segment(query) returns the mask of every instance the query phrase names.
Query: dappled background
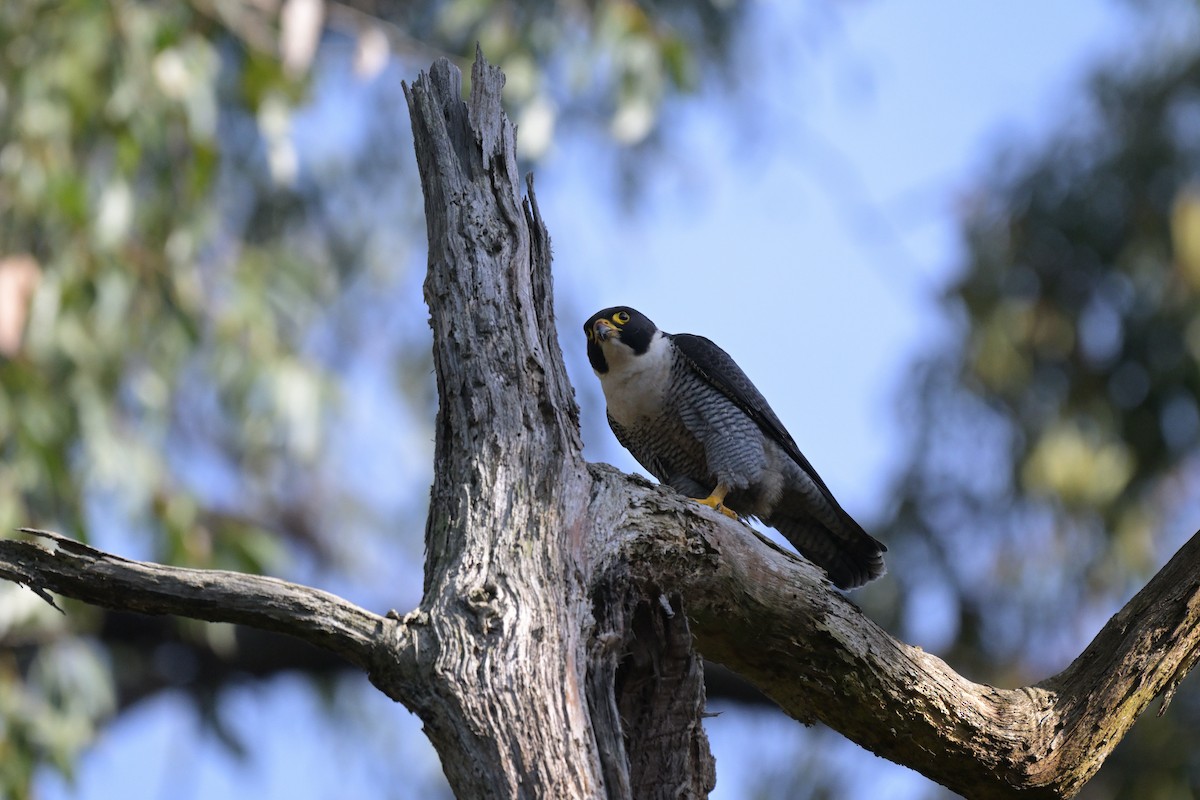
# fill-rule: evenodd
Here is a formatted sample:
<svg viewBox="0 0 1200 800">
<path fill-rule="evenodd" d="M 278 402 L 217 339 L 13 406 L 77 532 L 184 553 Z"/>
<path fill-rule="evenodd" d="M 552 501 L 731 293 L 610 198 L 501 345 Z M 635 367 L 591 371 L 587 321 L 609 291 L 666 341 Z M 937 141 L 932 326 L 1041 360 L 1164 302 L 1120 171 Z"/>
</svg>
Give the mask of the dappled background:
<svg viewBox="0 0 1200 800">
<path fill-rule="evenodd" d="M 130 557 L 261 572 L 315 584 L 379 612 L 418 602 L 435 403 L 423 299 L 424 221 L 401 85 L 443 54 L 466 67 L 477 43 L 507 73 L 506 99 L 553 241 L 559 334 L 582 408 L 587 456 L 635 469 L 605 427 L 600 393 L 584 357 L 579 323 L 600 306 L 636 305 L 666 329 L 709 335 L 743 364 L 847 508 L 889 546 L 889 575 L 852 597 L 877 621 L 978 681 L 1017 686 L 1057 672 L 1200 524 L 1200 17 L 1192 0 L 1091 0 L 1061 10 L 967 2 L 934 11 L 904 3 L 580 2 L 233 0 L 179 2 L 7 0 L 0 5 L 0 529 L 50 527 Z M 341 664 L 304 645 L 226 626 L 113 614 L 69 602 L 63 618 L 23 588 L 0 584 L 0 797 L 444 797 L 440 768 L 415 719 Z M 722 681 L 710 694 L 719 797 L 940 797 L 941 789 L 819 727 L 806 729 Z M 1163 718 L 1147 714 L 1083 793 L 1087 797 L 1191 798 L 1200 793 L 1200 693 L 1190 679 Z"/>
</svg>

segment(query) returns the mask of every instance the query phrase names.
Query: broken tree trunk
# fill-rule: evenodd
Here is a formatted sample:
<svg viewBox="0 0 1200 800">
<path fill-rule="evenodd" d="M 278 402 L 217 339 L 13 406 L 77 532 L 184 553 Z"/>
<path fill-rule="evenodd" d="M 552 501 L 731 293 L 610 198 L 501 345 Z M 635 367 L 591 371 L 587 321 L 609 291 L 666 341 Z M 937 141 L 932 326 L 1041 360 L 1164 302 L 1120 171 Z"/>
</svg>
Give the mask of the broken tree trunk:
<svg viewBox="0 0 1200 800">
<path fill-rule="evenodd" d="M 646 481 L 582 461 L 577 410 L 554 332 L 549 238 L 532 191 L 521 201 L 513 129 L 499 106 L 503 75 L 477 58 L 469 103 L 459 97 L 460 73 L 443 60 L 406 88 L 426 205 L 430 250 L 425 293 L 430 309 L 439 397 L 435 473 L 427 525 L 424 597 L 410 614 L 378 616 L 325 593 L 274 579 L 129 561 L 43 531 L 29 541 L 0 541 L 0 577 L 111 608 L 234 622 L 292 634 L 337 653 L 364 669 L 378 688 L 420 715 L 458 797 L 624 798 L 701 797 L 715 784 L 714 767 L 701 723 L 705 702 L 698 651 L 750 679 L 789 715 L 806 724 L 819 719 L 867 748 L 973 798 L 1070 797 L 1087 781 L 1155 695 L 1167 699 L 1200 657 L 1200 534 L 1193 538 L 1062 674 L 1029 688 L 1003 689 L 971 683 L 935 657 L 890 637 L 831 587 L 817 567 L 758 538 L 749 528 Z"/>
<path fill-rule="evenodd" d="M 429 241 L 429 272 L 424 286 L 434 333 L 434 358 L 440 402 L 436 425 L 435 476 L 426 533 L 426 583 L 420 618 L 421 663 L 432 670 L 413 687 L 421 699 L 414 707 L 428 727 L 457 796 L 600 797 L 704 796 L 713 784 L 713 767 L 699 719 L 703 706 L 702 672 L 682 613 L 640 601 L 629 586 L 597 582 L 591 551 L 597 505 L 615 501 L 595 495 L 579 437 L 578 414 L 554 330 L 549 238 L 531 187 L 527 201 L 520 200 L 513 127 L 500 109 L 503 74 L 479 58 L 473 71 L 470 102 L 460 100 L 458 71 L 444 60 L 406 89 L 425 199 Z M 621 723 L 626 713 L 638 715 L 652 736 L 631 725 L 635 759 Z M 617 683 L 639 698 L 635 705 L 616 693 Z"/>
</svg>

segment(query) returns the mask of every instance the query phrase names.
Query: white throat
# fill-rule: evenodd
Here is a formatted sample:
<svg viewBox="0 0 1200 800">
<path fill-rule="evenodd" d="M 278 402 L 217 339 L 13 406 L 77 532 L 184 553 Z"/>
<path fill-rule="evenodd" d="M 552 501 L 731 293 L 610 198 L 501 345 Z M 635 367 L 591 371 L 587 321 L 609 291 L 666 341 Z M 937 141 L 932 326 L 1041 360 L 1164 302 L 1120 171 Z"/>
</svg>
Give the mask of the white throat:
<svg viewBox="0 0 1200 800">
<path fill-rule="evenodd" d="M 629 427 L 642 420 L 653 419 L 660 415 L 670 380 L 674 346 L 662 331 L 658 331 L 654 335 L 646 352 L 636 356 L 628 347 L 616 342 L 604 348 L 604 355 L 609 368 L 606 373 L 598 374 L 606 400 L 609 415 L 624 427 Z"/>
</svg>

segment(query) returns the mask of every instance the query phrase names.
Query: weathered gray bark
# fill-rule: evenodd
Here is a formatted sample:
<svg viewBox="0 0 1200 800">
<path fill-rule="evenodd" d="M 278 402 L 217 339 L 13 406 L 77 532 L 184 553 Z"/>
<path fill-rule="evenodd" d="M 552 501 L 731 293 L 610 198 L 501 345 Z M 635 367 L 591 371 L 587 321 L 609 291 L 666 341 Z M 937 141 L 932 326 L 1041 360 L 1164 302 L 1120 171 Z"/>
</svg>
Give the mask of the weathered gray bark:
<svg viewBox="0 0 1200 800">
<path fill-rule="evenodd" d="M 702 675 L 684 617 L 641 602 L 626 586 L 598 585 L 589 545 L 594 539 L 592 481 L 581 455 L 577 409 L 554 331 L 549 239 L 532 190 L 522 205 L 515 156 L 515 132 L 499 107 L 504 75 L 479 59 L 474 67 L 469 105 L 460 100 L 458 71 L 442 60 L 407 89 L 430 238 L 425 295 L 430 308 L 440 406 L 436 425 L 435 478 L 426 533 L 427 568 L 423 610 L 428 627 L 418 639 L 435 658 L 435 674 L 422 676 L 417 714 L 444 736 L 432 736 L 458 796 L 521 795 L 537 797 L 701 796 L 711 788 L 713 768 L 698 714 L 703 706 Z M 648 726 L 620 726 L 630 712 L 646 715 Z M 649 725 L 675 722 L 665 736 Z M 655 702 L 630 704 L 635 691 Z M 670 780 L 660 780 L 663 765 L 670 767 Z"/>
<path fill-rule="evenodd" d="M 51 535 L 0 543 L 0 576 L 106 607 L 235 622 L 287 632 L 333 650 L 367 671 L 376 686 L 420 715 L 459 797 L 698 797 L 711 790 L 715 773 L 701 724 L 704 698 L 698 651 L 744 675 L 802 723 L 821 720 L 874 752 L 912 768 L 969 797 L 1070 797 L 1085 783 L 1155 695 L 1169 694 L 1200 657 L 1200 535 L 1192 539 L 1064 673 L 1035 686 L 1003 690 L 966 681 L 939 659 L 893 639 L 832 588 L 816 568 L 722 516 L 646 482 L 582 460 L 575 402 L 565 374 L 553 324 L 549 240 L 532 192 L 520 201 L 513 130 L 499 108 L 503 75 L 478 59 L 469 104 L 460 100 L 458 71 L 442 60 L 406 90 L 426 202 L 430 249 L 426 296 L 430 308 L 439 396 L 435 474 L 426 533 L 426 579 L 421 607 L 403 617 L 374 615 L 324 593 L 267 578 L 172 568 L 121 559 Z"/>
</svg>

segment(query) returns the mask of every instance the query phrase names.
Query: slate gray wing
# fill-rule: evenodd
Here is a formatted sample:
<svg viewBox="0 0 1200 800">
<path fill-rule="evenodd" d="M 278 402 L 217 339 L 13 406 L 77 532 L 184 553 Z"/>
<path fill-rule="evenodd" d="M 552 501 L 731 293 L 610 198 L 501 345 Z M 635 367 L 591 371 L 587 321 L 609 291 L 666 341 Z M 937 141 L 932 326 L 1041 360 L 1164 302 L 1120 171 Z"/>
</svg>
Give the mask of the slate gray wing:
<svg viewBox="0 0 1200 800">
<path fill-rule="evenodd" d="M 773 411 L 764 397 L 730 356 L 708 338 L 691 334 L 672 334 L 671 338 L 680 354 L 684 357 L 691 368 L 733 402 L 744 412 L 804 470 L 830 500 L 836 504 L 831 492 Z"/>
<path fill-rule="evenodd" d="M 706 382 L 718 390 L 753 420 L 766 435 L 788 454 L 803 475 L 797 474 L 764 521 L 778 530 L 804 555 L 827 571 L 834 583 L 843 588 L 857 587 L 884 573 L 882 554 L 887 548 L 868 534 L 841 506 L 786 430 L 765 399 L 731 357 L 708 339 L 690 334 L 680 334 L 673 337 L 677 351 L 688 365 Z M 825 505 L 814 503 L 813 491 L 824 497 Z"/>
</svg>

